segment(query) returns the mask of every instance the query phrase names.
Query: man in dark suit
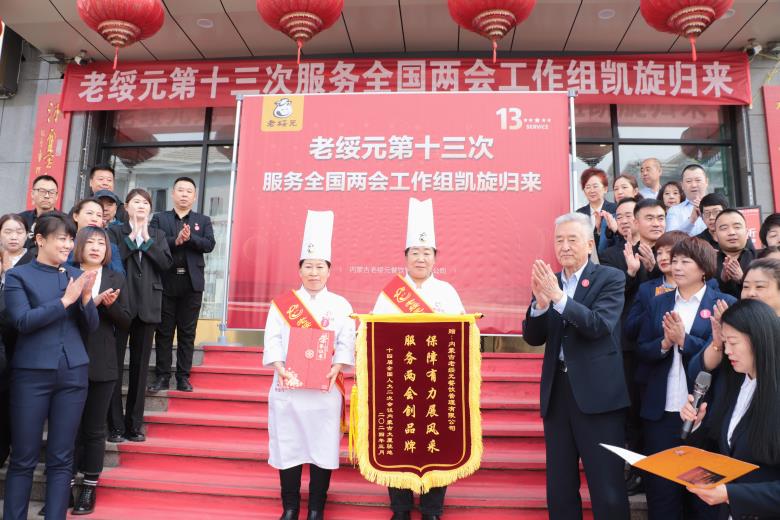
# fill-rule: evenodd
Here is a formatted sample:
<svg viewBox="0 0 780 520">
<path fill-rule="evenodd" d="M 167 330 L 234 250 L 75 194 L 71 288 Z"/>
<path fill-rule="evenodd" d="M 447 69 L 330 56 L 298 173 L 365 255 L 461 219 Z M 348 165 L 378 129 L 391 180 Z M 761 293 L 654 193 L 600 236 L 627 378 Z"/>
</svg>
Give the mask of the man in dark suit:
<svg viewBox="0 0 780 520">
<path fill-rule="evenodd" d="M 109 164 L 97 164 L 91 168 L 89 176 L 89 184 L 91 195 L 97 197 L 98 192 L 103 191 L 108 191 L 115 194 L 115 171 Z M 117 195 L 115 195 L 116 203 L 116 210 L 114 218 L 120 222 L 128 222 L 128 215 L 126 209 Z"/>
<path fill-rule="evenodd" d="M 35 225 L 39 217 L 45 214 L 56 210 L 57 202 L 59 198 L 59 188 L 57 180 L 49 175 L 41 175 L 34 180 L 31 193 L 33 208 L 19 213 L 19 216 L 25 220 L 28 233 L 25 248 L 29 250 L 35 246 Z"/>
<path fill-rule="evenodd" d="M 728 294 L 737 298 L 741 296 L 743 276 L 749 265 L 756 257 L 756 252 L 749 240 L 747 225 L 743 214 L 735 209 L 725 209 L 717 215 L 715 222 L 715 236 L 718 243 L 717 264 L 716 276 L 721 292 Z"/>
<path fill-rule="evenodd" d="M 625 273 L 625 302 L 620 322 L 624 322 L 633 304 L 640 285 L 647 280 L 659 277 L 661 274 L 656 264 L 655 243 L 665 231 L 665 209 L 662 203 L 656 199 L 644 199 L 637 202 L 633 199 L 622 199 L 619 204 L 617 214 L 620 223 L 629 217 L 625 214 L 629 212 L 637 235 L 632 243 L 612 246 L 599 255 L 601 264 L 613 267 Z M 622 333 L 621 341 L 626 379 L 632 404 L 627 415 L 627 447 L 633 451 L 642 451 L 642 430 L 639 412 L 639 390 L 636 380 L 637 361 L 635 357 L 636 341 Z M 641 492 L 641 478 L 638 472 L 631 469 L 627 482 L 629 494 Z"/>
<path fill-rule="evenodd" d="M 624 300 L 625 276 L 616 269 L 591 263 L 588 258 L 594 247 L 590 219 L 576 212 L 558 217 L 555 228 L 555 253 L 564 271 L 555 275 L 548 264 L 538 259 L 533 265 L 532 284 L 533 298 L 523 325 L 524 338 L 531 345 L 547 344 L 542 371 L 540 405 L 544 424 L 547 464 L 547 503 L 551 520 L 582 518 L 578 461 L 581 457 L 586 474 L 595 518 L 614 520 L 628 519 L 630 514 L 622 461 L 598 445 L 604 443 L 622 446 L 625 440 L 625 410 L 630 404 L 624 377 L 613 377 L 623 369 L 620 345 L 620 317 Z"/>
<path fill-rule="evenodd" d="M 194 343 L 205 283 L 204 270 L 205 265 L 204 254 L 214 250 L 215 240 L 210 217 L 191 211 L 197 197 L 196 183 L 189 177 L 180 177 L 174 182 L 172 194 L 174 209 L 153 216 L 151 227 L 160 229 L 165 233 L 173 258 L 173 266 L 163 275 L 163 292 L 162 321 L 156 330 L 156 379 L 149 388 L 152 393 L 169 388 L 171 371 L 173 335 L 177 333 L 176 371 L 177 391 L 193 391 L 189 380 L 194 348 Z"/>
</svg>

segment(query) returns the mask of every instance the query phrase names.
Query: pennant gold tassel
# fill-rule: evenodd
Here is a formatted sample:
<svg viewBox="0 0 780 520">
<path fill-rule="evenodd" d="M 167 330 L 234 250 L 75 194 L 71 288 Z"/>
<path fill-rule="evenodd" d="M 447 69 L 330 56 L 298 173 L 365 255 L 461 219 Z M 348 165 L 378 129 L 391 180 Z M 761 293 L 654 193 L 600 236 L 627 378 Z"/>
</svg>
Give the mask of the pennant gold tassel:
<svg viewBox="0 0 780 520">
<path fill-rule="evenodd" d="M 348 445 L 348 455 L 349 461 L 354 467 L 356 463 L 356 445 L 358 433 L 358 386 L 356 382 L 351 389 L 350 404 L 349 430 Z"/>
</svg>

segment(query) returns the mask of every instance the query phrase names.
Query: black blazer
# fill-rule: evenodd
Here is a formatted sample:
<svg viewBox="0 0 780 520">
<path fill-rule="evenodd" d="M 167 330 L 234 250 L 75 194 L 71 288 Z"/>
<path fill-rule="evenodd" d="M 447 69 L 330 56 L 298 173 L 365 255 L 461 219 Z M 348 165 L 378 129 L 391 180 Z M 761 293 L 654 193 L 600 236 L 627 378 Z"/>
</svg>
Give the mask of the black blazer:
<svg viewBox="0 0 780 520">
<path fill-rule="evenodd" d="M 185 252 L 188 272 L 194 292 L 202 292 L 205 287 L 205 278 L 204 273 L 205 263 L 203 254 L 212 252 L 215 246 L 215 240 L 211 220 L 208 216 L 191 211 L 187 217 L 191 232 L 190 239 L 178 247 L 175 243 L 176 239 L 183 226 L 182 220 L 178 219 L 174 210 L 154 214 L 149 228 L 161 229 L 165 234 L 169 249 L 174 253 L 181 249 Z M 174 275 L 170 271 L 167 275 Z"/>
<path fill-rule="evenodd" d="M 708 408 L 708 413 L 701 428 L 696 431 L 691 439 L 692 444 L 697 444 L 704 448 L 759 466 L 759 468 L 726 485 L 730 503 L 718 506 L 718 520 L 727 520 L 730 514 L 735 520 L 780 520 L 780 465 L 770 466 L 757 461 L 749 442 L 747 431 L 751 416 L 750 407 L 733 431 L 731 446 L 727 441 L 728 428 L 738 397 L 738 390 L 730 396 L 726 391 L 726 387 L 721 378 L 716 378 L 712 392 L 713 396 Z M 712 409 L 715 403 L 724 403 L 726 410 L 722 424 L 712 423 Z M 744 380 L 744 375 L 739 381 L 740 385 Z"/>
<path fill-rule="evenodd" d="M 620 318 L 624 301 L 625 275 L 616 269 L 588 262 L 579 280 L 573 298 L 569 298 L 562 314 L 558 313 L 551 304 L 546 313 L 537 317 L 530 317 L 533 303 L 529 306 L 523 326 L 524 339 L 531 345 L 537 346 L 546 343 L 541 380 L 541 413 L 543 417 L 547 414 L 553 381 L 556 376 L 560 349 L 563 344 L 569 379 L 578 408 L 584 413 L 593 414 L 618 410 L 629 406 L 629 398 L 623 371 L 622 353 L 620 346 Z"/>
<path fill-rule="evenodd" d="M 89 381 L 112 381 L 119 378 L 119 366 L 116 349 L 116 334 L 118 330 L 128 330 L 131 320 L 129 304 L 129 297 L 125 277 L 107 267 L 102 267 L 100 290 L 101 293 L 109 289 L 120 290 L 119 298 L 110 306 L 98 305 L 99 323 L 98 329 L 88 337 L 86 347 L 89 358 Z"/>
<path fill-rule="evenodd" d="M 644 265 L 640 263 L 640 267 L 635 276 L 629 276 L 627 272 L 628 267 L 625 259 L 624 252 L 625 244 L 623 243 L 618 245 L 614 245 L 599 254 L 599 260 L 602 265 L 613 267 L 624 273 L 626 281 L 625 294 L 625 302 L 621 318 L 621 322 L 625 324 L 629 312 L 636 298 L 640 285 L 649 280 L 661 277 L 661 273 L 657 266 L 650 272 L 645 269 Z M 632 351 L 636 349 L 636 339 L 622 333 L 621 342 L 624 351 Z M 632 248 L 635 255 L 639 250 L 639 242 Z"/>
<path fill-rule="evenodd" d="M 172 264 L 172 258 L 163 232 L 158 229 L 149 228 L 150 239 L 139 249 L 129 237 L 132 230 L 128 222 L 121 225 L 112 226 L 107 230 L 112 241 L 118 245 L 127 276 L 126 278 L 129 309 L 131 318 L 137 318 L 146 323 L 153 324 L 161 322 L 162 293 L 163 292 L 162 275 Z"/>
</svg>

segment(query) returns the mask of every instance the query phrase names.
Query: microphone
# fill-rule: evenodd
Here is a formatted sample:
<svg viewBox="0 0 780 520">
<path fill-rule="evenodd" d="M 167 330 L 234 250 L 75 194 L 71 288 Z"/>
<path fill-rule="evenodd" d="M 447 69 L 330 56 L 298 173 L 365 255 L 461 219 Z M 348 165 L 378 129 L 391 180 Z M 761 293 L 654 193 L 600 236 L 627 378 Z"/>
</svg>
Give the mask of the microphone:
<svg viewBox="0 0 780 520">
<path fill-rule="evenodd" d="M 702 398 L 708 391 L 710 387 L 712 378 L 711 374 L 705 371 L 700 371 L 696 378 L 693 393 L 693 407 L 698 412 L 699 405 Z M 691 432 L 694 425 L 694 421 L 684 421 L 681 432 L 681 439 L 685 440 Z"/>
</svg>

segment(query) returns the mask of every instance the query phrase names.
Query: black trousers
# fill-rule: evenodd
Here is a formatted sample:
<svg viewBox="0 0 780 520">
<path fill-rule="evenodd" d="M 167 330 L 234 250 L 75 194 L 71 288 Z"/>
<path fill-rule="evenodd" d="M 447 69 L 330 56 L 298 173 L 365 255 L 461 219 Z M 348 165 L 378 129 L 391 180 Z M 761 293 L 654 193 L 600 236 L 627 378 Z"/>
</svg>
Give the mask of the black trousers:
<svg viewBox="0 0 780 520">
<path fill-rule="evenodd" d="M 628 410 L 626 421 L 626 445 L 629 450 L 642 453 L 643 448 L 643 429 L 640 414 L 641 407 L 639 385 L 636 381 L 637 360 L 635 351 L 631 350 L 630 351 L 624 350 L 623 355 L 624 371 L 631 404 Z"/>
<path fill-rule="evenodd" d="M 14 419 L 12 426 L 12 441 L 13 447 L 5 483 L 3 518 L 7 520 L 27 520 L 28 508 L 33 482 L 33 474 L 40 457 L 44 425 L 48 423 L 46 450 L 46 519 L 65 519 L 70 494 L 75 440 L 86 397 L 88 385 L 88 366 L 84 365 L 70 368 L 63 351 L 57 369 L 13 369 L 11 375 L 11 414 Z"/>
<path fill-rule="evenodd" d="M 649 520 L 689 520 L 696 519 L 701 520 L 718 518 L 716 507 L 710 507 L 694 495 L 688 492 L 683 486 L 660 477 L 645 472 L 644 476 Z M 661 419 L 657 421 L 644 420 L 643 424 L 646 438 L 645 453 L 651 455 L 684 444 L 680 437 L 682 421 L 678 412 L 665 412 Z"/>
<path fill-rule="evenodd" d="M 9 388 L 5 380 L 0 383 L 0 468 L 2 468 L 10 453 L 11 437 L 11 421 L 9 405 L 10 405 L 9 392 Z M 0 375 L 2 378 L 10 378 L 10 370 Z"/>
<path fill-rule="evenodd" d="M 74 476 L 79 470 L 84 474 L 100 474 L 103 469 L 103 461 L 105 452 L 106 434 L 106 418 L 114 391 L 116 387 L 116 381 L 89 381 L 87 397 L 76 442 L 76 447 L 74 463 Z"/>
<path fill-rule="evenodd" d="M 323 469 L 313 464 L 309 464 L 310 477 L 309 490 L 309 511 L 323 511 L 325 507 L 332 471 L 327 469 Z M 300 506 L 300 494 L 301 480 L 303 465 L 293 467 L 283 470 L 279 470 L 283 508 L 286 510 L 290 509 L 299 510 Z"/>
<path fill-rule="evenodd" d="M 447 486 L 431 488 L 427 493 L 420 494 L 420 510 L 422 514 L 431 515 L 437 515 L 441 516 L 443 514 L 444 502 Z M 399 513 L 411 511 L 414 507 L 413 493 L 410 489 L 388 488 L 391 504 L 391 510 L 395 513 Z"/>
<path fill-rule="evenodd" d="M 148 324 L 135 317 L 132 322 L 127 332 L 117 331 L 117 361 L 122 367 L 129 338 L 130 356 L 128 394 L 123 413 L 121 388 L 122 378 L 117 380 L 111 402 L 108 418 L 110 430 L 140 432 L 143 424 L 145 396 L 153 337 L 156 324 Z"/>
<path fill-rule="evenodd" d="M 579 460 L 582 459 L 590 493 L 595 520 L 626 520 L 631 517 L 624 476 L 624 463 L 622 459 L 600 446 L 599 442 L 623 447 L 625 440 L 625 410 L 596 414 L 585 414 L 581 412 L 576 402 L 567 374 L 556 370 L 547 414 L 544 418 L 547 470 L 547 502 L 550 520 L 578 520 L 582 519 Z"/>
<path fill-rule="evenodd" d="M 161 377 L 170 377 L 172 365 L 172 353 L 174 333 L 176 333 L 177 341 L 176 366 L 176 378 L 189 377 L 192 365 L 196 329 L 202 302 L 203 292 L 194 292 L 188 272 L 180 275 L 167 273 L 164 288 L 162 303 L 162 320 L 157 329 L 155 339 L 156 361 L 156 376 Z"/>
</svg>

